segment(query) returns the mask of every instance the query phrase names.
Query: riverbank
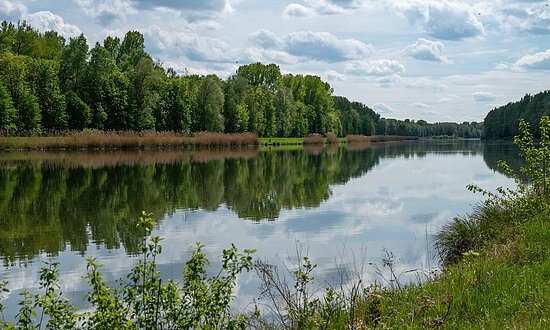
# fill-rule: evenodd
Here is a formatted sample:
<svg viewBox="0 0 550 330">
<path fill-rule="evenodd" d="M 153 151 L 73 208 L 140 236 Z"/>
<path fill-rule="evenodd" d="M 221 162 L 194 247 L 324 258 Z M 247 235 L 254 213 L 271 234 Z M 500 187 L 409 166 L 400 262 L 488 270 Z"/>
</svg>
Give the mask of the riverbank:
<svg viewBox="0 0 550 330">
<path fill-rule="evenodd" d="M 258 146 L 288 146 L 354 143 L 390 142 L 419 139 L 418 137 L 398 136 L 372 136 L 350 135 L 344 138 L 338 138 L 330 133 L 326 137 L 316 134 L 301 138 L 258 138 L 254 133 L 229 134 L 204 132 L 193 134 L 185 134 L 169 132 L 123 132 L 86 130 L 82 131 L 67 132 L 60 134 L 41 136 L 0 136 L 0 150 L 142 150 L 165 149 L 215 148 Z"/>
</svg>

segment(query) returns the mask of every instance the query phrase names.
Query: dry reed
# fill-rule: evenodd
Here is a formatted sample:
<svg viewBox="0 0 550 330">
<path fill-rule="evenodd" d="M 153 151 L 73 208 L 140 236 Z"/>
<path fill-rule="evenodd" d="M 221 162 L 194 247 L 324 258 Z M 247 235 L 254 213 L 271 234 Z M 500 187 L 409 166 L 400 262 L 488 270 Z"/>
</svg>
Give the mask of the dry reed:
<svg viewBox="0 0 550 330">
<path fill-rule="evenodd" d="M 326 134 L 326 138 L 328 143 L 331 144 L 338 144 L 339 142 L 339 140 L 336 134 L 332 132 L 330 132 Z"/>
<path fill-rule="evenodd" d="M 65 132 L 64 134 L 49 136 L 9 137 L 0 137 L 0 150 L 94 150 L 117 149 L 149 149 L 172 148 L 213 147 L 227 147 L 259 145 L 259 139 L 255 134 L 247 133 L 243 134 L 199 133 L 193 135 L 170 132 L 123 132 L 107 131 L 87 130 L 80 132 Z"/>
<path fill-rule="evenodd" d="M 319 134 L 309 134 L 309 135 L 303 138 L 303 143 L 304 145 L 309 144 L 324 144 L 324 138 Z"/>
</svg>

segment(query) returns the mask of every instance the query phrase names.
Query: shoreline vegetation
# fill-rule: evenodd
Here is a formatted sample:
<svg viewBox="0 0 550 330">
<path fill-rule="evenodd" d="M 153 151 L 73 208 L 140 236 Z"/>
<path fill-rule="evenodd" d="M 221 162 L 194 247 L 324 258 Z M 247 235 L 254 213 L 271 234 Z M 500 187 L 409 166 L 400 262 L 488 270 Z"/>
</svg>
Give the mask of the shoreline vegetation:
<svg viewBox="0 0 550 330">
<path fill-rule="evenodd" d="M 443 270 L 420 273 L 418 283 L 401 284 L 395 271 L 397 259 L 388 251 L 381 259 L 381 264 L 374 266 L 384 282 L 365 283 L 361 282 L 361 271 L 342 274 L 343 284 L 314 290 L 316 265 L 298 251 L 296 264 L 282 272 L 274 266 L 253 258 L 254 250 L 239 252 L 235 246 L 223 251 L 219 274 L 212 277 L 207 269 L 209 262 L 202 251 L 204 247 L 199 244 L 183 268 L 182 279 L 163 281 L 155 261 L 162 250 L 161 238 L 149 235 L 155 223 L 145 211 L 135 225 L 143 231 L 142 256 L 128 275 L 113 284 L 106 281 L 98 263 L 89 258 L 86 277 L 90 288 L 85 297 L 91 306 L 87 311 L 79 312 L 60 291 L 58 263 L 51 260 L 46 262 L 40 273 L 40 293 L 21 291 L 15 323 L 11 323 L 0 314 L 0 327 L 9 329 L 22 328 L 71 329 L 75 328 L 98 329 L 109 328 L 132 329 L 182 328 L 337 329 L 408 328 L 413 329 L 436 328 L 460 329 L 477 328 L 548 328 L 550 324 L 550 213 L 550 168 L 546 165 L 550 155 L 550 117 L 543 117 L 540 126 L 541 140 L 536 142 L 525 121 L 520 121 L 520 133 L 514 141 L 526 163 L 517 174 L 503 161 L 500 166 L 516 183 L 516 188 L 498 188 L 493 192 L 471 184 L 468 189 L 489 197 L 468 215 L 455 218 L 436 235 L 436 246 L 443 264 Z M 261 309 L 257 300 L 246 313 L 236 313 L 230 304 L 239 273 L 253 270 L 259 275 L 262 293 Z M 9 290 L 8 281 L 0 281 L 0 313 L 4 308 L 1 300 Z M 290 284 L 285 278 L 285 274 L 290 277 Z"/>
<path fill-rule="evenodd" d="M 338 138 L 334 133 L 329 133 L 324 136 L 317 134 L 311 134 L 302 138 L 258 138 L 256 134 L 250 133 L 235 133 L 229 134 L 204 132 L 193 134 L 186 134 L 170 132 L 126 132 L 87 130 L 79 132 L 74 131 L 43 136 L 0 136 L 0 151 L 47 150 L 139 150 L 166 149 L 196 149 L 253 147 L 257 146 L 314 145 L 349 143 L 366 143 L 393 142 L 411 140 L 418 140 L 417 136 L 375 135 L 376 136 L 349 135 L 344 138 Z"/>
</svg>

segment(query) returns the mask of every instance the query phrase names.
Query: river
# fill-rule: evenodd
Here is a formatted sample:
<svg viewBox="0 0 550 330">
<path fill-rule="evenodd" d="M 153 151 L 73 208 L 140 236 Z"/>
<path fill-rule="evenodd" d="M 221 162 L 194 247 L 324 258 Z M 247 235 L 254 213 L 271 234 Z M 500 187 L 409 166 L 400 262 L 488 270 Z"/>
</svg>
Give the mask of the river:
<svg viewBox="0 0 550 330">
<path fill-rule="evenodd" d="M 183 265 L 197 242 L 203 243 L 214 270 L 222 250 L 233 243 L 240 249 L 257 249 L 255 257 L 279 265 L 282 272 L 293 264 L 297 254 L 308 255 L 317 266 L 314 273 L 318 286 L 350 280 L 342 274 L 352 274 L 351 280 L 361 278 L 364 283 L 375 281 L 385 282 L 387 275 L 380 277 L 381 259 L 387 252 L 394 256 L 394 269 L 401 282 L 420 280 L 439 264 L 433 246 L 433 235 L 456 216 L 466 214 L 483 198 L 468 191 L 466 185 L 472 183 L 491 190 L 499 186 L 511 186 L 511 180 L 498 171 L 497 160 L 505 159 L 514 167 L 520 166 L 512 143 L 471 140 L 443 140 L 379 144 L 366 147 L 361 145 L 228 150 L 100 152 L 20 152 L 0 153 L 0 280 L 8 280 L 11 293 L 3 295 L 7 319 L 13 317 L 20 290 L 37 290 L 38 273 L 43 261 L 51 257 L 60 262 L 62 291 L 76 304 L 85 310 L 86 306 L 81 297 L 87 290 L 85 257 L 96 257 L 109 281 L 124 276 L 136 261 L 142 237 L 136 232 L 136 221 L 142 210 L 149 211 L 158 222 L 152 234 L 162 236 L 163 253 L 157 260 L 164 277 L 179 277 Z M 237 287 L 235 307 L 243 310 L 258 294 L 258 277 L 253 273 L 242 275 Z"/>
</svg>

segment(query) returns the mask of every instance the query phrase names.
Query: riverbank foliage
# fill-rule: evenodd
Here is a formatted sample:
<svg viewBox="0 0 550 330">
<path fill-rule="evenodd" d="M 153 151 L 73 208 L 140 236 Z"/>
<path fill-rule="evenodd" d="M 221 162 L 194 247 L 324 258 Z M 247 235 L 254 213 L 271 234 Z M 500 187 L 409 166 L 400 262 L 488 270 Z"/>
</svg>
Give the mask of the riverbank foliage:
<svg viewBox="0 0 550 330">
<path fill-rule="evenodd" d="M 337 136 L 353 135 L 405 135 L 414 136 L 445 135 L 481 138 L 482 126 L 478 123 L 443 123 L 429 124 L 424 121 L 385 119 L 364 104 L 333 95 L 333 90 L 329 83 L 314 75 L 282 74 L 279 67 L 274 64 L 253 63 L 240 66 L 233 75 L 224 80 L 213 74 L 203 76 L 186 73 L 180 74 L 170 68 L 164 68 L 160 60 L 154 60 L 146 51 L 143 33 L 131 30 L 123 38 L 108 36 L 102 43 L 98 42 L 90 49 L 84 35 L 66 39 L 54 31 L 41 32 L 24 22 L 15 24 L 3 21 L 0 31 L 0 130 L 9 135 L 19 135 L 57 131 L 91 129 L 113 131 L 170 131 L 184 133 L 192 133 L 204 131 L 220 133 L 253 133 L 261 137 L 302 137 L 312 134 L 326 134 L 333 131 Z"/>
<path fill-rule="evenodd" d="M 264 286 L 264 294 L 273 317 L 252 319 L 254 325 L 259 328 L 297 328 L 302 329 L 325 328 L 344 329 L 402 328 L 411 329 L 440 328 L 453 329 L 486 328 L 492 329 L 519 328 L 545 329 L 550 327 L 550 234 L 550 198 L 548 161 L 550 154 L 550 118 L 544 116 L 540 122 L 541 142 L 537 145 L 526 121 L 521 121 L 515 141 L 527 164 L 516 174 L 505 162 L 499 164 L 516 181 L 516 188 L 499 188 L 493 193 L 471 184 L 470 189 L 488 196 L 487 200 L 478 206 L 471 215 L 455 219 L 441 230 L 435 240 L 445 267 L 441 273 L 420 273 L 419 282 L 401 286 L 395 270 L 395 257 L 390 253 L 386 253 L 377 269 L 384 282 L 363 286 L 360 275 L 343 277 L 345 285 L 327 288 L 320 294 L 311 293 L 314 266 L 305 258 L 290 274 L 295 284 L 293 288 L 281 281 L 278 272 L 271 266 L 260 263 L 255 266 Z"/>
<path fill-rule="evenodd" d="M 371 328 L 525 328 L 548 328 L 550 320 L 550 216 L 547 161 L 550 154 L 550 118 L 546 117 L 541 122 L 541 143 L 535 144 L 527 124 L 522 122 L 516 142 L 527 163 L 520 171 L 528 179 L 527 183 L 516 176 L 517 189 L 498 188 L 494 193 L 472 186 L 472 190 L 481 192 L 489 197 L 471 216 L 452 222 L 438 235 L 438 245 L 446 264 L 444 271 L 437 274 L 425 274 L 427 281 L 405 285 L 400 285 L 394 256 L 388 251 L 376 268 L 384 282 L 365 284 L 361 281 L 361 272 L 344 274 L 340 286 L 329 286 L 322 290 L 313 289 L 315 266 L 307 256 L 298 255 L 298 263 L 287 269 L 291 283 L 273 266 L 261 261 L 252 262 L 252 250 L 245 250 L 240 254 L 234 246 L 222 253 L 222 270 L 215 276 L 210 276 L 205 267 L 209 264 L 199 244 L 184 268 L 182 280 L 163 282 L 154 260 L 162 249 L 159 237 L 148 237 L 154 223 L 145 212 L 138 222 L 144 240 L 135 244 L 141 248 L 142 258 L 128 274 L 113 286 L 105 281 L 96 260 L 88 259 L 88 281 L 90 289 L 86 297 L 92 309 L 79 313 L 63 295 L 58 284 L 57 263 L 49 261 L 40 273 L 40 293 L 21 292 L 15 323 L 1 318 L 0 325 L 7 329 L 56 328 L 81 328 L 98 329 L 111 327 L 136 329 L 173 328 L 295 328 L 299 329 L 338 328 L 366 329 Z M 262 284 L 262 303 L 245 315 L 233 313 L 230 303 L 238 274 L 255 268 Z M 9 283 L 1 282 L 0 293 L 8 292 Z M 515 176 L 505 163 L 500 163 L 505 171 Z"/>
<path fill-rule="evenodd" d="M 518 126 L 520 119 L 523 119 L 533 127 L 533 133 L 535 137 L 540 138 L 540 133 L 538 124 L 542 117 L 550 115 L 550 89 L 533 95 L 527 94 L 520 100 L 516 102 L 511 102 L 503 106 L 495 108 L 488 113 L 484 120 L 484 138 L 489 139 L 504 139 L 511 140 L 519 133 Z"/>
<path fill-rule="evenodd" d="M 141 241 L 142 256 L 126 277 L 120 278 L 115 285 L 106 281 L 101 270 L 102 265 L 93 258 L 88 259 L 87 274 L 84 278 L 88 280 L 89 290 L 85 297 L 90 306 L 89 311 L 79 312 L 64 295 L 59 284 L 58 262 L 47 261 L 39 274 L 40 293 L 33 293 L 23 290 L 20 294 L 19 310 L 13 323 L 4 319 L 2 312 L 4 308 L 0 300 L 0 328 L 5 329 L 213 329 L 224 329 L 243 328 L 247 321 L 246 315 L 233 313 L 230 303 L 233 298 L 233 292 L 238 274 L 252 269 L 252 258 L 253 250 L 245 250 L 240 254 L 235 246 L 222 251 L 221 268 L 215 277 L 208 274 L 209 261 L 202 251 L 203 247 L 199 243 L 182 270 L 182 278 L 178 280 L 170 279 L 164 282 L 157 267 L 156 258 L 162 251 L 161 237 L 152 236 Z M 144 211 L 138 222 L 138 228 L 146 238 L 156 223 Z M 4 280 L 0 285 L 0 294 L 9 293 L 8 283 Z"/>
</svg>

